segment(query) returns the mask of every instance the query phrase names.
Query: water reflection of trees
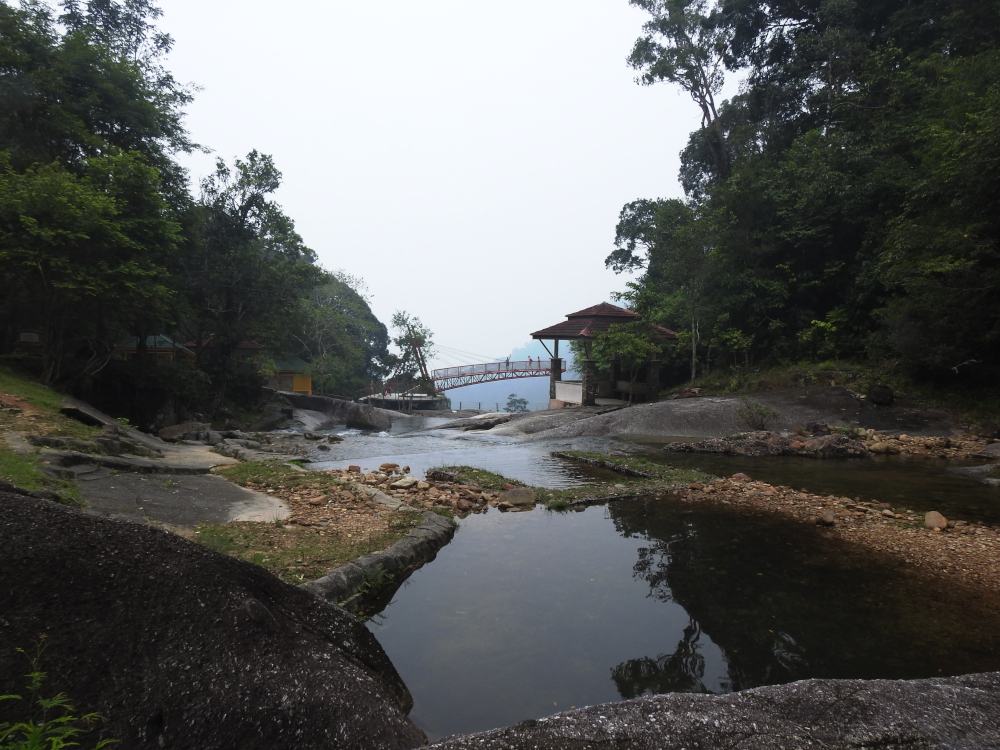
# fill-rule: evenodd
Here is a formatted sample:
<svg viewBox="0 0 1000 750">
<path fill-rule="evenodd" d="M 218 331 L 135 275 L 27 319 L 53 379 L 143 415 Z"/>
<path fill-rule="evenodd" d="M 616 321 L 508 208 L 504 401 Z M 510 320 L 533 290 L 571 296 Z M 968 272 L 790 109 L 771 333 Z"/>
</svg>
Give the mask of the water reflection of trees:
<svg viewBox="0 0 1000 750">
<path fill-rule="evenodd" d="M 655 658 L 643 657 L 628 660 L 612 669 L 612 678 L 622 699 L 630 699 L 646 693 L 689 692 L 713 692 L 704 684 L 705 668 L 705 659 L 700 650 L 701 627 L 692 619 L 683 631 L 683 636 L 673 653 L 660 655 Z"/>
<path fill-rule="evenodd" d="M 651 543 L 640 550 L 633 575 L 648 584 L 650 598 L 675 602 L 684 608 L 691 619 L 674 651 L 654 657 L 633 658 L 612 669 L 612 678 L 623 698 L 658 692 L 706 692 L 704 646 L 708 637 L 720 648 L 727 665 L 729 679 L 719 687 L 732 690 L 791 681 L 807 675 L 806 651 L 797 637 L 781 629 L 781 624 L 799 618 L 783 616 L 787 609 L 796 607 L 795 599 L 774 591 L 774 575 L 765 582 L 758 580 L 757 571 L 740 565 L 739 554 L 749 552 L 744 532 L 735 540 L 732 526 L 724 522 L 707 522 L 705 516 L 670 512 L 642 501 L 609 505 L 609 512 L 620 534 L 645 538 Z M 791 564 L 782 565 L 780 557 L 784 549 L 770 549 L 778 569 L 795 567 Z M 722 575 L 717 568 L 728 567 Z"/>
</svg>

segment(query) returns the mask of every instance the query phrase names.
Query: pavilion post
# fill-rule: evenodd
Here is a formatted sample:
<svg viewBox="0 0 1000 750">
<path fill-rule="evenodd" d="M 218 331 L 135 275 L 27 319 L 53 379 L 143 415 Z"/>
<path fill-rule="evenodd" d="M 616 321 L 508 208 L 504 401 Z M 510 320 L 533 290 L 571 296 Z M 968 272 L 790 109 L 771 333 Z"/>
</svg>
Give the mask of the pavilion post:
<svg viewBox="0 0 1000 750">
<path fill-rule="evenodd" d="M 562 380 L 562 359 L 555 357 L 551 359 L 550 380 L 550 399 L 556 399 L 556 384 Z"/>
<path fill-rule="evenodd" d="M 582 375 L 582 406 L 596 406 L 596 396 L 598 385 L 596 367 L 596 361 L 592 359 L 588 358 L 583 360 Z"/>
<path fill-rule="evenodd" d="M 652 402 L 657 400 L 659 388 L 660 376 L 660 360 L 651 357 L 647 364 L 646 381 L 645 386 L 647 402 Z"/>
</svg>

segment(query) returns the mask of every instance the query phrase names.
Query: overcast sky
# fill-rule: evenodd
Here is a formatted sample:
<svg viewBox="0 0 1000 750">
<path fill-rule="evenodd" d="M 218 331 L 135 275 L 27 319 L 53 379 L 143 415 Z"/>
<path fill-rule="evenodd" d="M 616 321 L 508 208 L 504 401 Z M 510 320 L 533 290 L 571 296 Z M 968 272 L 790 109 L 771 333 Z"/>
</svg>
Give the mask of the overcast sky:
<svg viewBox="0 0 1000 750">
<path fill-rule="evenodd" d="M 375 314 L 386 323 L 396 309 L 419 316 L 444 346 L 502 358 L 529 339 L 530 332 L 560 322 L 565 314 L 606 300 L 628 280 L 604 269 L 621 206 L 636 198 L 680 197 L 678 155 L 699 120 L 694 102 L 670 85 L 640 87 L 625 60 L 646 16 L 623 0 L 515 0 L 503 3 L 451 0 L 359 2 L 296 0 L 278 3 L 255 0 L 163 0 L 160 26 L 176 39 L 168 66 L 179 80 L 201 86 L 185 120 L 193 139 L 214 151 L 181 158 L 195 181 L 211 171 L 217 155 L 229 161 L 254 149 L 272 155 L 285 180 L 276 198 L 327 269 L 343 269 L 366 280 Z"/>
</svg>

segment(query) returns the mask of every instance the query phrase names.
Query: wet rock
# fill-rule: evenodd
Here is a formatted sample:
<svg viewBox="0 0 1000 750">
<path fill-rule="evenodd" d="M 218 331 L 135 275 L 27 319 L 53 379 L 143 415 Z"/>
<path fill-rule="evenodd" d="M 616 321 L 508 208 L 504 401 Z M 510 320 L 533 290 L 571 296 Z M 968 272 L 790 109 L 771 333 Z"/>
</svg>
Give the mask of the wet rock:
<svg viewBox="0 0 1000 750">
<path fill-rule="evenodd" d="M 399 464 L 395 463 L 384 463 L 380 465 L 379 469 L 381 472 L 390 473 L 394 471 L 399 468 Z"/>
<path fill-rule="evenodd" d="M 405 476 L 389 485 L 392 489 L 403 490 L 414 487 L 418 484 L 418 480 L 411 476 Z"/>
<path fill-rule="evenodd" d="M 979 436 L 984 438 L 995 439 L 1000 438 L 1000 425 L 994 422 L 983 422 L 978 427 L 976 431 Z"/>
<path fill-rule="evenodd" d="M 361 469 L 361 467 L 357 465 L 350 465 L 347 470 L 347 471 L 356 473 L 360 473 Z"/>
<path fill-rule="evenodd" d="M 731 476 L 731 480 L 740 483 L 744 483 L 752 481 L 750 477 L 743 473 L 737 473 Z"/>
<path fill-rule="evenodd" d="M 869 390 L 867 394 L 867 400 L 877 405 L 884 406 L 891 405 L 894 401 L 894 393 L 888 386 L 882 385 L 873 385 Z"/>
<path fill-rule="evenodd" d="M 947 520 L 943 515 L 936 511 L 928 511 L 925 515 L 924 524 L 925 528 L 936 530 L 947 528 L 948 524 Z"/>
<path fill-rule="evenodd" d="M 832 430 L 829 424 L 817 422 L 808 422 L 805 427 L 806 431 L 813 435 L 831 435 Z"/>
<path fill-rule="evenodd" d="M 328 451 L 331 450 L 330 446 L 326 444 L 321 444 L 317 446 L 318 450 L 324 451 Z"/>
<path fill-rule="evenodd" d="M 503 492 L 499 497 L 501 504 L 506 503 L 515 506 L 521 506 L 532 505 L 536 503 L 536 496 L 534 491 L 526 487 L 517 487 Z"/>
<path fill-rule="evenodd" d="M 210 425 L 206 423 L 196 422 L 188 422 L 161 429 L 157 435 L 162 439 L 171 442 L 189 438 L 184 437 L 190 433 L 199 433 L 210 429 Z"/>
<path fill-rule="evenodd" d="M 858 456 L 866 454 L 867 450 L 863 443 L 846 435 L 832 435 L 828 437 L 815 437 L 804 439 L 783 436 L 765 431 L 758 431 L 730 437 L 709 439 L 696 443 L 668 443 L 662 450 L 673 452 L 704 453 L 715 453 L 755 457 L 786 455 L 799 455 L 820 458 Z"/>
</svg>

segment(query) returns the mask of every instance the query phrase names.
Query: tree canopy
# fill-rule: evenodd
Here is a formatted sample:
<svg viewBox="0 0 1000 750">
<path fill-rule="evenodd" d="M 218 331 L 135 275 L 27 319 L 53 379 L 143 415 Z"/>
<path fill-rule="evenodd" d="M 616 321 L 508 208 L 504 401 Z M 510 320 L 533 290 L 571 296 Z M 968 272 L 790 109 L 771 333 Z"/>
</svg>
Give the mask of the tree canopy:
<svg viewBox="0 0 1000 750">
<path fill-rule="evenodd" d="M 630 0 L 651 15 L 627 62 L 642 72 L 641 83 L 670 82 L 693 94 L 704 119 L 680 157 L 685 200 L 637 200 L 623 207 L 608 268 L 638 274 L 630 292 L 657 322 L 684 332 L 692 353 L 692 373 L 724 363 L 742 364 L 839 357 L 872 358 L 897 362 L 916 376 L 960 382 L 994 382 L 1000 374 L 1000 215 L 996 199 L 1000 138 L 999 42 L 986 30 L 999 28 L 1000 4 L 888 0 L 864 4 L 850 0 L 715 0 Z M 706 95 L 718 92 L 722 73 L 745 76 L 740 94 L 719 105 Z"/>
<path fill-rule="evenodd" d="M 153 403 L 140 410 L 148 423 L 162 410 L 216 413 L 231 394 L 250 394 L 263 383 L 263 369 L 248 368 L 240 349 L 264 347 L 264 357 L 305 357 L 321 391 L 355 391 L 386 374 L 387 331 L 371 312 L 359 279 L 324 271 L 274 197 L 282 176 L 270 155 L 255 150 L 230 162 L 220 159 L 195 196 L 175 156 L 198 148 L 183 126 L 184 109 L 193 91 L 177 82 L 164 65 L 174 40 L 155 26 L 162 12 L 149 0 L 62 0 L 57 9 L 37 0 L 23 0 L 17 4 L 0 0 L 0 265 L 1 355 L 18 350 L 28 365 L 34 356 L 43 381 L 109 398 L 107 405 L 134 416 L 141 401 Z M 148 356 L 150 340 L 170 339 L 175 349 L 191 348 L 198 362 L 158 361 Z M 124 340 L 132 341 L 136 358 L 127 362 L 115 358 Z M 24 331 L 37 338 L 37 347 L 20 343 Z"/>
</svg>

